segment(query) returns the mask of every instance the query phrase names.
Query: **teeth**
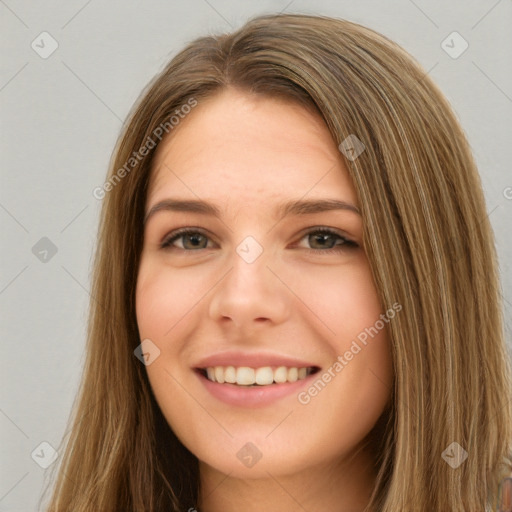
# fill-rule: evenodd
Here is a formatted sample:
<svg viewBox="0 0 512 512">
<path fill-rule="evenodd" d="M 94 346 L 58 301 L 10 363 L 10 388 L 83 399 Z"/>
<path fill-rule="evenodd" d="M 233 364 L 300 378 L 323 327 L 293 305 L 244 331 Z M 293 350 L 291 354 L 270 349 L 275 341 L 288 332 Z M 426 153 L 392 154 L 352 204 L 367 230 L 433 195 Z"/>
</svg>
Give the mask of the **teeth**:
<svg viewBox="0 0 512 512">
<path fill-rule="evenodd" d="M 288 372 L 287 368 L 283 366 L 281 366 L 276 369 L 274 373 L 274 381 L 277 383 L 282 383 L 287 382 L 287 378 Z"/>
<path fill-rule="evenodd" d="M 215 381 L 220 383 L 224 383 L 225 379 L 224 369 L 221 367 L 216 367 L 212 370 L 214 370 Z"/>
<path fill-rule="evenodd" d="M 313 370 L 313 368 L 303 368 L 279 366 L 274 369 L 270 366 L 258 368 L 226 366 L 228 367 L 217 366 L 206 368 L 207 378 L 211 381 L 219 383 L 228 383 L 246 386 L 258 385 L 263 386 L 275 383 L 295 382 L 306 378 Z"/>
<path fill-rule="evenodd" d="M 251 385 L 255 383 L 255 373 L 254 369 L 247 367 L 239 367 L 236 372 L 236 383 L 240 385 Z"/>
<path fill-rule="evenodd" d="M 224 381 L 228 383 L 236 383 L 236 369 L 232 366 L 230 366 L 225 369 L 221 367 L 216 367 L 221 375 L 224 374 Z M 222 380 L 218 380 L 216 379 L 217 382 L 223 382 Z"/>
<path fill-rule="evenodd" d="M 271 367 L 263 367 L 257 369 L 255 373 L 255 383 L 259 385 L 268 385 L 273 383 L 274 379 L 274 374 Z"/>
<path fill-rule="evenodd" d="M 289 368 L 288 371 L 288 381 L 291 382 L 296 382 L 298 379 L 298 368 Z"/>
</svg>

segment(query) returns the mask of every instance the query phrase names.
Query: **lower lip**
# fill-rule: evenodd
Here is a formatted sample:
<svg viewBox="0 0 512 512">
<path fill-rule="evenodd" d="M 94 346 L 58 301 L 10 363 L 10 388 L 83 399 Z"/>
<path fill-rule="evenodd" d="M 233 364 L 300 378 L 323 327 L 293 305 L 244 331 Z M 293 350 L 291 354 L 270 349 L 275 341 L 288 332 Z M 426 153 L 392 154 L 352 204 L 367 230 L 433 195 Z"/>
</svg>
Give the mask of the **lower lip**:
<svg viewBox="0 0 512 512">
<path fill-rule="evenodd" d="M 311 374 L 305 378 L 297 381 L 264 386 L 244 387 L 233 384 L 222 384 L 211 381 L 200 372 L 196 372 L 200 380 L 207 390 L 217 399 L 230 405 L 241 407 L 263 407 L 274 403 L 280 399 L 289 395 L 296 394 L 304 387 L 309 384 L 316 374 Z"/>
</svg>

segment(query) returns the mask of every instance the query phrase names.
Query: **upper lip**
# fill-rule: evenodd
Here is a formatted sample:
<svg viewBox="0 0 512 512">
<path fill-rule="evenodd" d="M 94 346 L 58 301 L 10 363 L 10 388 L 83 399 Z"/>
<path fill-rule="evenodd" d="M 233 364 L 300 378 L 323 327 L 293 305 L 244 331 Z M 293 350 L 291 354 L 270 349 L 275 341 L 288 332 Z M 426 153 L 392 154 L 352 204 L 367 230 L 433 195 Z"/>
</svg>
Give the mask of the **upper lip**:
<svg viewBox="0 0 512 512">
<path fill-rule="evenodd" d="M 231 352 L 225 352 L 213 354 L 203 358 L 195 366 L 195 368 L 202 369 L 210 367 L 221 366 L 249 367 L 256 368 L 271 366 L 277 366 L 296 367 L 300 368 L 305 367 L 317 367 L 313 363 L 290 356 L 278 354 L 266 353 L 248 353 L 229 351 Z"/>
</svg>

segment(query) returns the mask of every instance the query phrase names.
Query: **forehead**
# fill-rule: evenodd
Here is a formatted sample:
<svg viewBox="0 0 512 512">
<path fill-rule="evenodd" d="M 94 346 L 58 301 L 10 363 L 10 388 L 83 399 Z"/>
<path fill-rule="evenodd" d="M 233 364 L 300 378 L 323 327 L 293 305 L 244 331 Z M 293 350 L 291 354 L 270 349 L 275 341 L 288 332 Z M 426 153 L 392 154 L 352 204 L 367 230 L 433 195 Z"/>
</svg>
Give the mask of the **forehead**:
<svg viewBox="0 0 512 512">
<path fill-rule="evenodd" d="M 164 199 L 168 194 L 193 195 L 203 198 L 210 197 L 229 200 L 252 201 L 257 197 L 274 198 L 281 197 L 297 198 L 309 192 L 320 194 L 342 195 L 344 200 L 356 202 L 355 194 L 341 155 L 323 119 L 298 104 L 280 99 L 252 95 L 229 89 L 217 95 L 200 102 L 158 146 L 154 161 L 148 196 L 148 203 Z"/>
</svg>

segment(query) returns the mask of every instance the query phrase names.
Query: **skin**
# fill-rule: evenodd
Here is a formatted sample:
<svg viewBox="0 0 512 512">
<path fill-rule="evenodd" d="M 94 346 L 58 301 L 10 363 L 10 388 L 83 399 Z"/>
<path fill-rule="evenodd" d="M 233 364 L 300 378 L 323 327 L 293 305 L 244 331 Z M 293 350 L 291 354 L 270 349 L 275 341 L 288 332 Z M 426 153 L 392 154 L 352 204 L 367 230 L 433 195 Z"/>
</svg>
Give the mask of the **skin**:
<svg viewBox="0 0 512 512">
<path fill-rule="evenodd" d="M 321 375 L 345 352 L 360 333 L 376 323 L 382 313 L 363 243 L 363 226 L 360 214 L 347 209 L 277 218 L 276 208 L 285 201 L 299 199 L 338 199 L 357 207 L 357 197 L 340 153 L 321 117 L 287 101 L 254 96 L 230 88 L 201 102 L 157 147 L 145 211 L 168 197 L 208 201 L 220 207 L 221 218 L 194 212 L 158 211 L 145 224 L 145 237 L 137 283 L 136 310 L 141 340 L 149 338 L 161 353 L 146 369 L 159 406 L 175 434 L 200 461 L 201 489 L 200 510 L 208 512 L 309 510 L 363 511 L 374 485 L 374 453 L 362 443 L 389 402 L 393 374 L 390 345 L 385 327 L 307 404 L 300 404 L 294 392 L 265 407 L 249 408 L 229 405 L 210 395 L 193 368 L 202 357 L 232 349 L 251 354 L 261 352 L 298 357 L 319 366 Z M 171 232 L 188 225 L 206 232 L 197 249 L 188 235 L 177 239 L 170 248 L 160 248 Z M 235 250 L 246 236 L 252 236 L 262 247 L 263 253 L 250 265 Z M 236 453 L 249 441 L 263 454 L 260 460 L 250 468 L 241 463 Z M 308 229 L 328 226 L 359 246 L 339 245 L 343 239 L 329 235 L 323 246 Z M 341 250 L 327 252 L 333 245 Z"/>
</svg>

